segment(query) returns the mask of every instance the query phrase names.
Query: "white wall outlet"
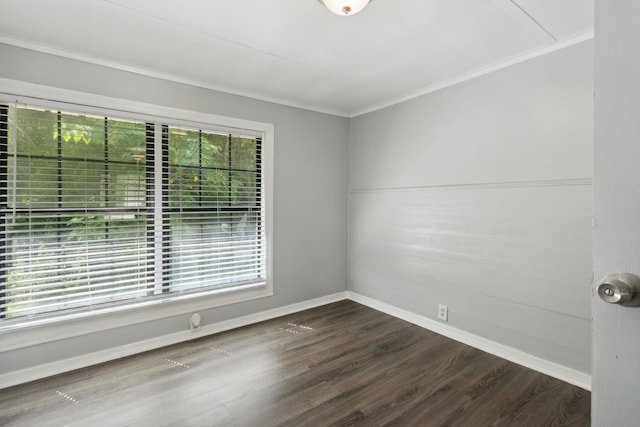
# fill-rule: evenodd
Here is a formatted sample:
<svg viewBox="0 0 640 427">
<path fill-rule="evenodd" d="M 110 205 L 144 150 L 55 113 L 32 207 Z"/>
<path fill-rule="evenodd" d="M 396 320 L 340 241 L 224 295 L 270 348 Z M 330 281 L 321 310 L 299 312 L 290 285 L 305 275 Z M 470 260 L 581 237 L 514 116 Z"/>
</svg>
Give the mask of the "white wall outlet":
<svg viewBox="0 0 640 427">
<path fill-rule="evenodd" d="M 439 304 L 438 309 L 438 318 L 446 322 L 447 320 L 448 322 L 448 306 L 443 304 Z"/>
<path fill-rule="evenodd" d="M 190 329 L 193 331 L 199 329 L 201 325 L 201 317 L 199 313 L 195 313 L 191 315 L 190 320 Z"/>
</svg>

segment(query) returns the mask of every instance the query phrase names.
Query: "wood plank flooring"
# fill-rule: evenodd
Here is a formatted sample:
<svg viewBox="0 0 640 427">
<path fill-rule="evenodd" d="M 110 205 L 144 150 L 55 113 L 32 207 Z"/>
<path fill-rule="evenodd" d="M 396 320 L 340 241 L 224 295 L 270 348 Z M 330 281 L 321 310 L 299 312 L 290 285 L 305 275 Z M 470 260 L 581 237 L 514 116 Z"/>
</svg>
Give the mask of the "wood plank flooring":
<svg viewBox="0 0 640 427">
<path fill-rule="evenodd" d="M 11 388 L 0 390 L 0 426 L 368 426 L 590 426 L 590 396 L 589 392 L 475 349 L 350 301 L 343 301 L 280 318 Z"/>
</svg>

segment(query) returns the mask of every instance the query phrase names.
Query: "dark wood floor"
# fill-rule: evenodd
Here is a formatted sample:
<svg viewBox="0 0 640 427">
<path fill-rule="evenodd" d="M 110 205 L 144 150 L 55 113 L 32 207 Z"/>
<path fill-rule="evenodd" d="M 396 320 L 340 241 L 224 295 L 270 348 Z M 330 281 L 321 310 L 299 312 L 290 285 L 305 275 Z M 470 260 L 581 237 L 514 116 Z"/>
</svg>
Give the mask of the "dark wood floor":
<svg viewBox="0 0 640 427">
<path fill-rule="evenodd" d="M 381 426 L 590 426 L 590 393 L 350 301 L 343 301 L 273 320 L 16 387 L 0 390 L 0 425 L 15 426 Z"/>
</svg>

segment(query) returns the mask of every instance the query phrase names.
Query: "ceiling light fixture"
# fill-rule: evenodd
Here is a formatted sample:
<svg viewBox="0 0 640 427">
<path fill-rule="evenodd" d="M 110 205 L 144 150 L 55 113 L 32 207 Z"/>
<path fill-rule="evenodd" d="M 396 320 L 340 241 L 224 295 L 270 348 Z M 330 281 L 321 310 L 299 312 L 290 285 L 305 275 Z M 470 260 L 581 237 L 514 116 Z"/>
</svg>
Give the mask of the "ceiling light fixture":
<svg viewBox="0 0 640 427">
<path fill-rule="evenodd" d="M 317 0 L 322 2 L 330 11 L 338 15 L 343 16 L 350 16 L 355 14 L 359 12 L 364 9 L 371 0 Z"/>
</svg>

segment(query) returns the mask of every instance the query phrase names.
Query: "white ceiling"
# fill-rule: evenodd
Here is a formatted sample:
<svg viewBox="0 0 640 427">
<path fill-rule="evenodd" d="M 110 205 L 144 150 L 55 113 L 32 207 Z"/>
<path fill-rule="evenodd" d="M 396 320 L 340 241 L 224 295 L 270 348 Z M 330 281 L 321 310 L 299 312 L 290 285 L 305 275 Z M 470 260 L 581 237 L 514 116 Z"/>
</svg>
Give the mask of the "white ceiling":
<svg viewBox="0 0 640 427">
<path fill-rule="evenodd" d="M 505 64 L 592 37 L 594 0 L 374 0 L 362 13 L 346 18 L 331 14 L 316 0 L 3 0 L 0 21 L 0 41 L 42 51 L 252 97 L 339 115 L 352 116 L 400 101 Z"/>
</svg>

